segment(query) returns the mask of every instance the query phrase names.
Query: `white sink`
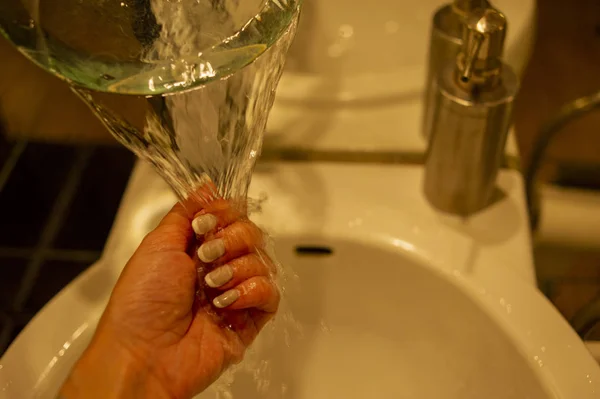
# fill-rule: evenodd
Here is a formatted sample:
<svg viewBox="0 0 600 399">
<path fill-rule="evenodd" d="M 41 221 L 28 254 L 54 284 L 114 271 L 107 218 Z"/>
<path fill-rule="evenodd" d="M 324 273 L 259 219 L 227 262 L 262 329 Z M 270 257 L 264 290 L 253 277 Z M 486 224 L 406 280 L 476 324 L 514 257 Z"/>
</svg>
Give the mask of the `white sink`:
<svg viewBox="0 0 600 399">
<path fill-rule="evenodd" d="M 299 276 L 289 281 L 281 316 L 293 314 L 301 328 L 296 329 L 282 317 L 261 336 L 246 364 L 236 376 L 229 388 L 236 398 L 311 398 L 459 398 L 463 399 L 560 398 L 592 399 L 600 396 L 600 369 L 575 333 L 534 287 L 530 248 L 519 173 L 505 170 L 498 179 L 505 198 L 468 223 L 438 214 L 427 205 L 421 193 L 422 167 L 302 163 L 260 165 L 251 186 L 252 197 L 267 196 L 262 212 L 253 218 L 274 235 L 279 260 Z M 88 341 L 117 275 L 145 233 L 153 227 L 174 201 L 173 195 L 147 165 L 137 165 L 102 259 L 64 290 L 35 317 L 0 360 L 0 399 L 51 398 Z M 331 251 L 330 255 L 298 255 L 298 247 L 318 249 L 322 253 Z M 216 391 L 208 390 L 200 398 L 218 398 Z M 269 381 L 268 387 L 253 380 L 257 370 L 259 382 Z M 226 379 L 214 388 L 223 388 Z"/>
<path fill-rule="evenodd" d="M 219 398 L 219 389 L 226 388 L 237 398 L 323 399 L 328 398 L 585 399 L 600 398 L 600 368 L 567 323 L 536 289 L 531 246 L 520 173 L 504 170 L 497 181 L 504 197 L 469 221 L 440 214 L 429 207 L 422 194 L 422 166 L 316 163 L 260 164 L 250 189 L 253 197 L 267 196 L 261 213 L 252 216 L 274 236 L 279 260 L 299 276 L 289 280 L 280 316 L 261 336 L 232 382 L 228 374 L 200 398 Z M 316 151 L 377 152 L 422 155 L 426 144 L 418 132 L 429 21 L 433 10 L 444 1 L 375 1 L 351 6 L 339 0 L 307 0 L 304 19 L 269 122 L 266 146 Z M 176 199 L 148 165 L 138 163 L 101 260 L 61 292 L 26 327 L 0 361 L 0 399 L 50 398 L 54 396 L 73 363 L 85 348 L 122 267 L 146 233 L 152 229 Z M 509 18 L 508 62 L 521 69 L 528 57 L 535 0 L 498 0 L 494 2 Z M 514 156 L 516 146 L 509 144 L 508 152 Z M 298 324 L 286 321 L 291 313 Z"/>
</svg>

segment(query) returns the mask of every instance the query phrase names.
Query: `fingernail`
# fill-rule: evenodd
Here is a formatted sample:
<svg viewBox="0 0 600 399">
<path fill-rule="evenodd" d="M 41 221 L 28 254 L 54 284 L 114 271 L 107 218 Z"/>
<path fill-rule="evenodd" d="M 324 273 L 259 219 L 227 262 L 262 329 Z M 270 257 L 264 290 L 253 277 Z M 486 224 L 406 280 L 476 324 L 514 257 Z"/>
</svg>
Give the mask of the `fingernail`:
<svg viewBox="0 0 600 399">
<path fill-rule="evenodd" d="M 224 308 L 230 305 L 236 301 L 240 296 L 240 292 L 236 289 L 231 289 L 221 295 L 217 297 L 213 300 L 213 304 L 218 308 Z"/>
<path fill-rule="evenodd" d="M 214 215 L 210 214 L 205 214 L 195 218 L 192 222 L 192 226 L 194 231 L 197 235 L 203 235 L 207 233 L 216 227 L 217 223 L 217 219 Z"/>
<path fill-rule="evenodd" d="M 205 281 L 208 286 L 214 288 L 221 287 L 232 279 L 233 275 L 233 269 L 229 265 L 225 265 L 218 268 L 209 273 L 205 277 Z"/>
<path fill-rule="evenodd" d="M 208 263 L 213 261 L 224 255 L 225 251 L 225 247 L 223 239 L 216 239 L 206 242 L 200 246 L 197 252 L 198 252 L 199 259 L 205 263 Z"/>
</svg>

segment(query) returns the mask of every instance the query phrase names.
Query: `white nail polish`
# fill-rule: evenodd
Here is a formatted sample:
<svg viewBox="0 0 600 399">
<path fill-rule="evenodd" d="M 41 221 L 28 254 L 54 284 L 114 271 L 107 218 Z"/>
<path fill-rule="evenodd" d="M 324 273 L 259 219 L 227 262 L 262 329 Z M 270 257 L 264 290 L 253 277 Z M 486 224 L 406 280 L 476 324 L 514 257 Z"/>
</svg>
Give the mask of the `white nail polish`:
<svg viewBox="0 0 600 399">
<path fill-rule="evenodd" d="M 224 255 L 225 251 L 225 247 L 223 239 L 216 239 L 203 243 L 198 249 L 198 255 L 201 261 L 205 263 L 209 263 L 219 258 Z"/>
<path fill-rule="evenodd" d="M 212 271 L 205 276 L 205 281 L 208 286 L 214 288 L 220 287 L 229 282 L 233 277 L 233 271 L 232 267 L 228 265 L 224 265 Z"/>
<path fill-rule="evenodd" d="M 217 223 L 217 219 L 214 215 L 210 214 L 205 214 L 195 218 L 192 222 L 192 226 L 194 231 L 197 235 L 203 235 L 207 233 L 216 227 Z"/>
<path fill-rule="evenodd" d="M 213 304 L 218 308 L 224 308 L 230 305 L 240 298 L 240 292 L 236 289 L 232 289 L 228 291 L 217 297 L 213 300 Z"/>
</svg>

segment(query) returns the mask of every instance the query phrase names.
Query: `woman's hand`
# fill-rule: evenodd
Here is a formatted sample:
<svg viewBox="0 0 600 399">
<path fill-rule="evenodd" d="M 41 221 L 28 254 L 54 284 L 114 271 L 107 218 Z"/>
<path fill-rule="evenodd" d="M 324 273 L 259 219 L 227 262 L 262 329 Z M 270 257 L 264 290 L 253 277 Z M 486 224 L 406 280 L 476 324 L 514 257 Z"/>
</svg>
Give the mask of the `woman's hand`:
<svg viewBox="0 0 600 399">
<path fill-rule="evenodd" d="M 117 283 L 90 345 L 76 365 L 61 391 L 65 399 L 96 398 L 189 398 L 209 387 L 229 365 L 241 361 L 246 349 L 278 308 L 279 293 L 271 277 L 275 268 L 264 251 L 264 237 L 259 228 L 227 201 L 215 200 L 192 216 L 179 203 L 166 215 L 155 230 L 148 234 L 126 266 Z"/>
</svg>

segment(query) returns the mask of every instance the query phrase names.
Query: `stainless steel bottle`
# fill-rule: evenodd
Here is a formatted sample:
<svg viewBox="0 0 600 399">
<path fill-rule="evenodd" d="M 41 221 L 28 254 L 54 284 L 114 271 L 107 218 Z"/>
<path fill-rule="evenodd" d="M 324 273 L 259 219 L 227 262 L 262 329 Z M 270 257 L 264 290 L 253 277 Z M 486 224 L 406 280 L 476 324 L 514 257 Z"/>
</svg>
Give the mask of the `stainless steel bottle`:
<svg viewBox="0 0 600 399">
<path fill-rule="evenodd" d="M 475 10 L 486 8 L 490 5 L 487 0 L 456 0 L 451 3 L 443 6 L 436 11 L 432 21 L 430 37 L 430 44 L 428 56 L 428 72 L 425 87 L 422 127 L 422 134 L 428 139 L 430 135 L 431 125 L 431 104 L 434 91 L 433 86 L 437 75 L 441 68 L 445 66 L 449 62 L 454 60 L 460 51 L 462 44 L 462 27 L 467 16 Z"/>
<path fill-rule="evenodd" d="M 507 135 L 511 124 L 512 106 L 518 90 L 518 79 L 512 69 L 501 61 L 507 26 L 507 21 L 503 14 L 491 7 L 473 12 L 464 25 L 463 46 L 455 62 L 442 69 L 437 78 L 432 105 L 431 137 L 427 153 L 425 176 L 425 194 L 431 204 L 442 211 L 463 215 L 470 215 L 486 207 L 492 199 L 498 170 L 502 162 Z"/>
</svg>

